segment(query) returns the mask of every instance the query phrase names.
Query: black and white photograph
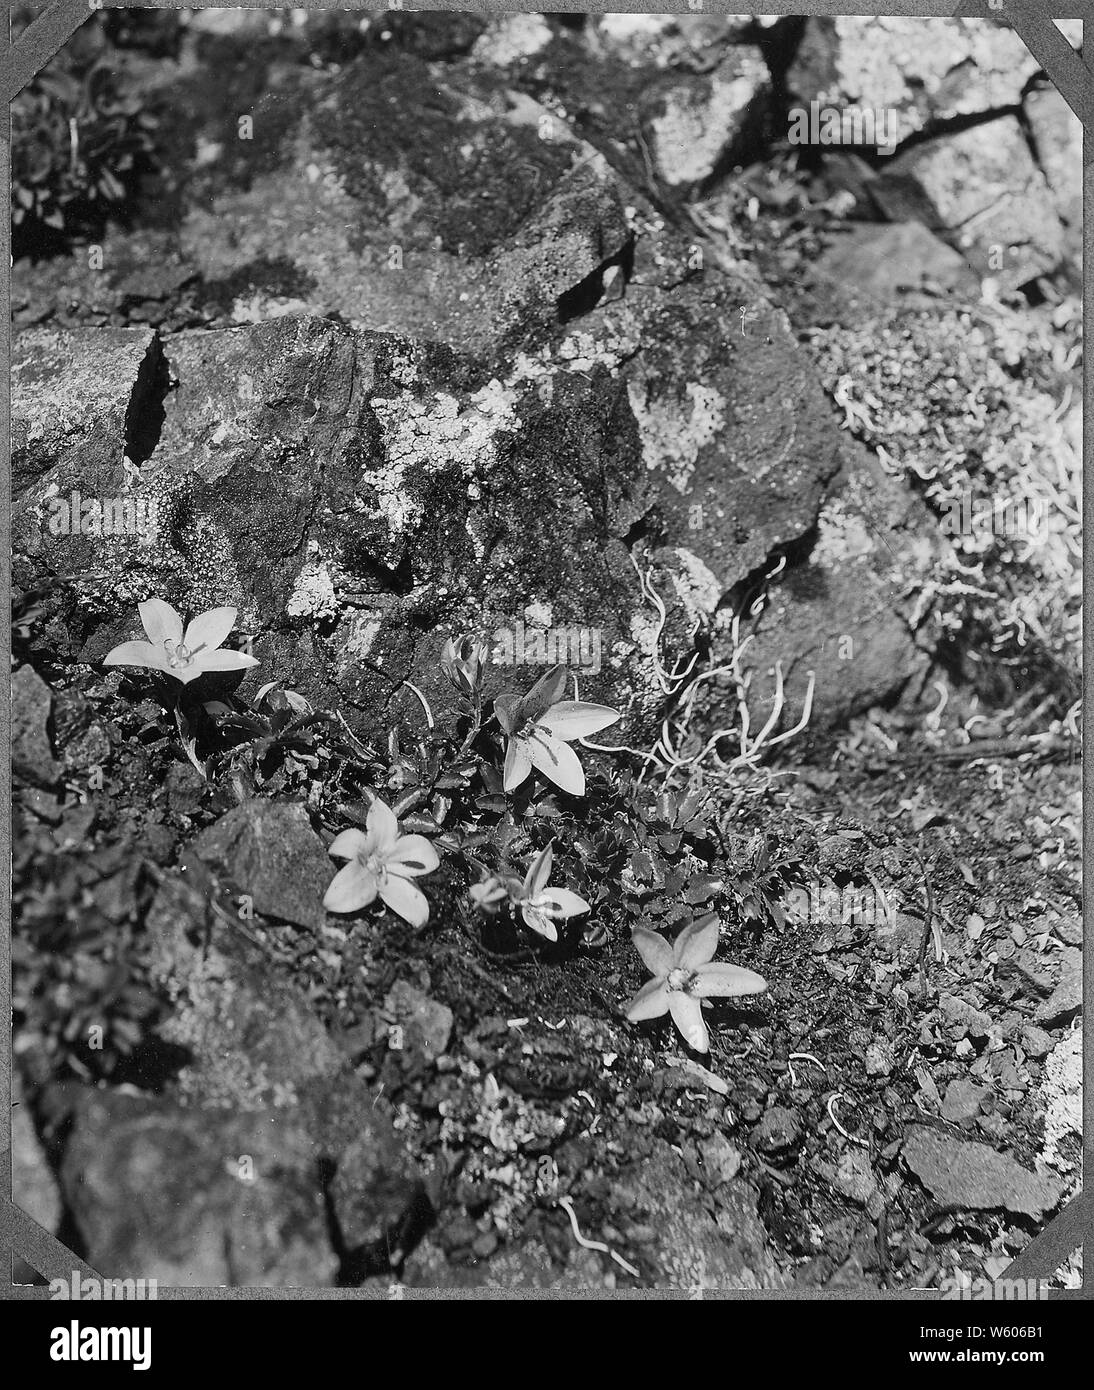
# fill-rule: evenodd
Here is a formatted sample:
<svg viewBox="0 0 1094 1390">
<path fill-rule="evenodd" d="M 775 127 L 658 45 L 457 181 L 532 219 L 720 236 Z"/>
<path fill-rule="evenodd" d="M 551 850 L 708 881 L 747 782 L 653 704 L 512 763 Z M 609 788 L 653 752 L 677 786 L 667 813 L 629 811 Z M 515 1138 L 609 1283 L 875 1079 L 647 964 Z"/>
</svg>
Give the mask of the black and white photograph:
<svg viewBox="0 0 1094 1390">
<path fill-rule="evenodd" d="M 1094 109 L 1080 5 L 892 5 L 903 12 L 731 14 L 701 0 L 664 12 L 148 6 L 58 0 L 10 5 L 10 797 L 11 1135 L 10 1299 L 48 1300 L 59 1325 L 32 1362 L 152 1358 L 139 1339 L 100 1343 L 90 1320 L 142 1321 L 117 1301 L 221 1298 L 683 1300 L 903 1300 L 980 1309 L 1083 1297 L 1082 520 L 1083 121 Z M 1037 1336 L 934 1339 L 911 1323 L 894 1359 L 1044 1361 Z"/>
</svg>

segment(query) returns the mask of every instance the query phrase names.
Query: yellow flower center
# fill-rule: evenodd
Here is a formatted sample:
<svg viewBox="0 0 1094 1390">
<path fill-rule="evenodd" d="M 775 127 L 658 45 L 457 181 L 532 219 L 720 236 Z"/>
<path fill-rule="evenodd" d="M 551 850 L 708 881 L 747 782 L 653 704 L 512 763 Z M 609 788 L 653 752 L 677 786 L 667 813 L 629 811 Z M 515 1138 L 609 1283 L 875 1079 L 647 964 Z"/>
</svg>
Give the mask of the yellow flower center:
<svg viewBox="0 0 1094 1390">
<path fill-rule="evenodd" d="M 680 967 L 678 967 L 670 971 L 666 979 L 667 988 L 674 991 L 689 992 L 696 973 Z"/>
</svg>

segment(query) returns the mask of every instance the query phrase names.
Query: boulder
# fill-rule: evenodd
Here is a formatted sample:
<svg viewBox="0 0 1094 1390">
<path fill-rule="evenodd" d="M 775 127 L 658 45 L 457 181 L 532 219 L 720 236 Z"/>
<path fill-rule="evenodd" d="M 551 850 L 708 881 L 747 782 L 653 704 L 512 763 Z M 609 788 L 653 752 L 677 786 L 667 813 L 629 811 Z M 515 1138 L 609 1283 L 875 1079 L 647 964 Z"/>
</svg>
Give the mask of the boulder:
<svg viewBox="0 0 1094 1390">
<path fill-rule="evenodd" d="M 1016 115 L 1007 115 L 956 133 L 950 133 L 914 146 L 887 165 L 871 192 L 908 180 L 922 192 L 935 216 L 937 229 L 943 230 L 981 276 L 990 276 L 1006 289 L 1013 289 L 1058 267 L 1065 253 L 1065 233 L 1045 174 L 1035 161 Z"/>
</svg>

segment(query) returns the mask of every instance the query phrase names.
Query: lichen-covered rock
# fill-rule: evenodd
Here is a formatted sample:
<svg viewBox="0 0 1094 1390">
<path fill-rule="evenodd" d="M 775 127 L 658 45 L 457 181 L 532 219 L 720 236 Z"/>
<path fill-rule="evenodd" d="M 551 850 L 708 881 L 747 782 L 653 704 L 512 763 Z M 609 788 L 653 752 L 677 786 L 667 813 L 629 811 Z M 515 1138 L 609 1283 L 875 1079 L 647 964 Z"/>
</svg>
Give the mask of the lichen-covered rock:
<svg viewBox="0 0 1094 1390">
<path fill-rule="evenodd" d="M 767 719 L 776 690 L 774 667 L 780 663 L 787 709 L 780 727 L 789 727 L 804 709 L 810 672 L 816 677 L 810 726 L 820 728 L 835 726 L 861 711 L 891 699 L 928 668 L 928 653 L 917 646 L 908 618 L 907 578 L 943 549 L 944 539 L 931 524 L 926 508 L 866 450 L 848 446 L 844 467 L 820 511 L 815 540 L 807 559 L 771 581 L 768 600 L 751 631 L 755 637 L 743 659 L 743 670 L 753 673 L 749 704 L 756 721 Z M 718 651 L 729 655 L 728 643 L 723 635 Z"/>
<path fill-rule="evenodd" d="M 991 276 L 1004 288 L 1013 289 L 1059 266 L 1065 250 L 1064 231 L 1043 171 L 1036 165 L 1016 116 L 1010 115 L 914 146 L 887 165 L 879 180 L 879 186 L 910 179 L 923 193 L 937 217 L 938 226 L 950 234 L 975 270 L 982 276 Z"/>
<path fill-rule="evenodd" d="M 388 1034 L 390 1046 L 393 1028 L 400 1028 L 399 1046 L 420 1050 L 427 1061 L 433 1061 L 447 1050 L 455 1016 L 450 1009 L 405 981 L 397 981 L 384 1000 L 384 1014 L 390 1021 Z"/>
<path fill-rule="evenodd" d="M 732 49 L 714 70 L 700 74 L 679 74 L 649 91 L 645 108 L 653 157 L 659 177 L 673 192 L 697 188 L 732 165 L 734 155 L 744 155 L 747 141 L 754 137 L 766 114 L 771 79 L 759 49 L 743 46 Z"/>
<path fill-rule="evenodd" d="M 791 96 L 799 102 L 896 109 L 901 141 L 934 122 L 959 116 L 991 112 L 1017 104 L 1029 79 L 1039 71 L 1038 61 L 1011 27 L 982 18 L 939 18 L 929 21 L 929 39 L 925 40 L 924 20 L 897 16 L 811 17 L 785 80 Z M 1060 25 L 1073 44 L 1081 43 L 1081 24 L 1066 20 Z"/>
<path fill-rule="evenodd" d="M 71 334 L 46 327 L 29 329 L 18 336 L 12 349 L 12 491 L 17 497 L 52 471 L 61 493 L 82 485 L 87 493 L 103 492 L 102 483 L 120 475 L 123 451 L 135 458 L 140 452 L 142 414 L 153 393 L 159 358 L 155 335 L 151 329 L 121 328 L 84 329 Z"/>
<path fill-rule="evenodd" d="M 627 739 L 652 735 L 662 716 L 661 667 L 689 658 L 698 629 L 711 626 L 732 590 L 810 533 L 842 455 L 840 435 L 805 352 L 753 268 L 705 238 L 679 232 L 645 195 L 638 136 L 616 141 L 591 85 L 598 63 L 646 122 L 663 118 L 669 84 L 708 94 L 723 80 L 761 92 L 758 52 L 731 41 L 741 24 L 714 23 L 717 61 L 705 62 L 696 43 L 707 16 L 676 17 L 665 33 L 692 56 L 648 91 L 628 56 L 601 60 L 551 19 L 511 16 L 488 25 L 469 58 L 433 68 L 400 39 L 365 51 L 339 73 L 270 67 L 266 92 L 255 90 L 253 141 L 222 139 L 239 101 L 191 66 L 174 78 L 181 178 L 178 244 L 159 247 L 179 292 L 158 310 L 171 325 L 185 306 L 202 329 L 166 333 L 140 470 L 109 485 L 155 503 L 157 524 L 148 537 L 83 536 L 76 579 L 83 659 L 92 662 L 136 632 L 135 603 L 154 594 L 192 612 L 230 603 L 260 665 L 240 688 L 279 678 L 322 706 L 338 705 L 358 730 L 413 714 L 401 682 L 411 680 L 437 709 L 448 699 L 435 659 L 449 632 L 475 629 L 498 649 L 529 641 L 528 660 L 490 669 L 485 694 L 532 684 L 549 643 L 564 639 L 584 695 L 622 709 Z M 77 295 L 108 313 L 124 293 L 148 293 L 122 243 Z M 641 594 L 634 564 L 654 565 L 668 613 L 658 645 L 656 612 Z M 736 138 L 713 122 L 703 158 L 711 172 Z M 35 552 L 53 570 L 76 553 L 56 546 Z M 498 52 L 519 42 L 528 53 L 499 66 Z M 533 73 L 565 100 L 542 101 Z M 66 482 L 54 465 L 45 485 Z"/>
</svg>

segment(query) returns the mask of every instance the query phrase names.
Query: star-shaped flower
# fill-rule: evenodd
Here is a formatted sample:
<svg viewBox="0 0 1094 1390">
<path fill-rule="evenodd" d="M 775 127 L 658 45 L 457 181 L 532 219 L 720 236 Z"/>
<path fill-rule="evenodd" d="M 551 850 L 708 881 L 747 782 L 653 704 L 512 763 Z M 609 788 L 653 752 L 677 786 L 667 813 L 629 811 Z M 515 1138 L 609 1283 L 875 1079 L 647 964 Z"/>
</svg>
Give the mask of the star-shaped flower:
<svg viewBox="0 0 1094 1390">
<path fill-rule="evenodd" d="M 567 889 L 548 886 L 553 860 L 553 841 L 534 859 L 527 872 L 518 901 L 523 921 L 531 930 L 553 942 L 559 938 L 554 920 L 583 914 L 590 910 L 590 905 L 577 894 Z"/>
<path fill-rule="evenodd" d="M 566 668 L 560 665 L 547 672 L 523 697 L 507 694 L 499 695 L 494 702 L 495 714 L 507 740 L 503 779 L 503 791 L 512 791 L 524 782 L 534 767 L 564 791 L 579 796 L 585 793 L 585 777 L 580 761 L 568 743 L 600 731 L 618 721 L 620 714 L 609 707 L 580 701 L 563 701 L 559 699 L 565 684 Z"/>
<path fill-rule="evenodd" d="M 559 939 L 555 921 L 590 912 L 590 905 L 576 893 L 566 889 L 549 887 L 548 883 L 553 863 L 553 841 L 533 860 L 522 883 L 510 875 L 491 876 L 470 888 L 471 895 L 477 906 L 486 913 L 495 913 L 506 901 L 513 908 L 520 907 L 523 921 L 531 930 L 553 942 Z"/>
<path fill-rule="evenodd" d="M 366 833 L 354 827 L 341 832 L 328 848 L 329 855 L 348 861 L 331 882 L 323 899 L 323 906 L 329 911 L 340 913 L 355 912 L 369 905 L 379 896 L 386 905 L 413 926 L 420 927 L 428 922 L 429 904 L 423 893 L 409 880 L 432 872 L 439 867 L 439 858 L 432 844 L 420 834 L 401 835 L 395 813 L 377 797 L 370 806 L 366 819 Z"/>
<path fill-rule="evenodd" d="M 129 665 L 161 671 L 185 684 L 195 680 L 207 671 L 232 671 L 258 666 L 257 659 L 237 651 L 220 649 L 236 622 L 236 607 L 219 607 L 199 615 L 184 629 L 182 617 L 170 604 L 158 599 L 150 599 L 138 605 L 140 616 L 148 641 L 135 640 L 122 643 L 111 650 L 104 659 L 105 665 Z"/>
<path fill-rule="evenodd" d="M 681 932 L 672 946 L 653 931 L 637 927 L 632 934 L 632 940 L 654 977 L 641 989 L 628 1006 L 626 1018 L 634 1022 L 661 1017 L 668 1011 L 681 1035 L 695 1051 L 709 1052 L 709 1034 L 701 1012 L 701 999 L 715 996 L 732 997 L 761 993 L 768 987 L 765 980 L 754 972 L 731 964 L 712 962 L 719 941 L 719 920 L 714 914 L 709 914 L 692 923 Z"/>
</svg>

